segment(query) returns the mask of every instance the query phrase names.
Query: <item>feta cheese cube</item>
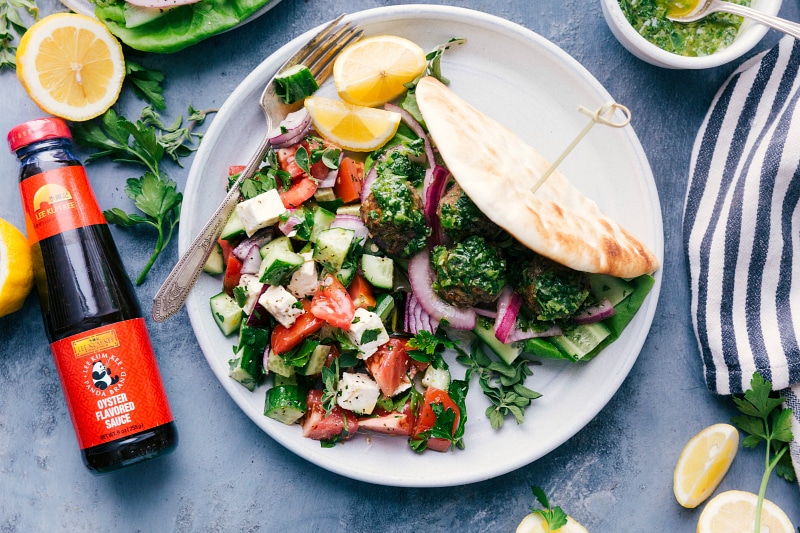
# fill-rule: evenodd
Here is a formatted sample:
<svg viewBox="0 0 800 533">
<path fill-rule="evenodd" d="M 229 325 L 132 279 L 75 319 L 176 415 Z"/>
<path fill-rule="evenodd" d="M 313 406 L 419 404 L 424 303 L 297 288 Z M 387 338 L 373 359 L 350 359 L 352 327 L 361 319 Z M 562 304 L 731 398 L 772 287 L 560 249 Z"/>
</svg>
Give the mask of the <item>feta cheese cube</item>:
<svg viewBox="0 0 800 533">
<path fill-rule="evenodd" d="M 246 292 L 247 300 L 242 309 L 247 315 L 251 314 L 260 296 L 263 285 L 258 279 L 257 275 L 246 274 L 242 274 L 240 278 L 239 287 L 242 287 Z"/>
<path fill-rule="evenodd" d="M 268 288 L 261 296 L 258 301 L 277 321 L 285 327 L 291 327 L 297 318 L 304 313 L 304 309 L 298 305 L 298 300 L 282 286 L 274 285 Z"/>
<path fill-rule="evenodd" d="M 362 308 L 357 308 L 351 324 L 350 330 L 346 332 L 347 337 L 354 345 L 358 346 L 361 352 L 359 358 L 366 360 L 377 351 L 378 348 L 389 340 L 389 336 L 379 316 L 375 313 Z"/>
<path fill-rule="evenodd" d="M 313 296 L 316 292 L 319 285 L 318 276 L 316 268 L 316 263 L 312 260 L 313 252 L 308 252 L 300 254 L 304 259 L 304 264 L 293 273 L 287 288 L 296 298 L 304 298 L 308 296 Z"/>
<path fill-rule="evenodd" d="M 281 215 L 287 211 L 283 203 L 277 190 L 273 189 L 256 196 L 250 199 L 237 204 L 236 209 L 240 220 L 243 225 L 248 236 L 252 236 L 258 230 L 272 225 L 276 223 Z"/>
<path fill-rule="evenodd" d="M 380 392 L 378 384 L 370 377 L 366 374 L 362 373 L 354 373 L 344 372 L 338 384 L 337 404 L 343 408 L 361 414 L 371 414 L 376 405 Z"/>
</svg>

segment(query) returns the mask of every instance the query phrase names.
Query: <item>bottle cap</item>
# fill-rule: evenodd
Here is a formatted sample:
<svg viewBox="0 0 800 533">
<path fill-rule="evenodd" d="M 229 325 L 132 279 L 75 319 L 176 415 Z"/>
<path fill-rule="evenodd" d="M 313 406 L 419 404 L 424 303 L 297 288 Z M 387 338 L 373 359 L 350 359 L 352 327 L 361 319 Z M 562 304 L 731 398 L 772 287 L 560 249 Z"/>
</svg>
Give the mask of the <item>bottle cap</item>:
<svg viewBox="0 0 800 533">
<path fill-rule="evenodd" d="M 16 126 L 9 131 L 7 138 L 11 152 L 15 152 L 19 149 L 32 143 L 47 139 L 58 138 L 63 138 L 72 139 L 71 133 L 65 121 L 59 118 L 51 117 L 46 117 L 29 121 Z"/>
</svg>

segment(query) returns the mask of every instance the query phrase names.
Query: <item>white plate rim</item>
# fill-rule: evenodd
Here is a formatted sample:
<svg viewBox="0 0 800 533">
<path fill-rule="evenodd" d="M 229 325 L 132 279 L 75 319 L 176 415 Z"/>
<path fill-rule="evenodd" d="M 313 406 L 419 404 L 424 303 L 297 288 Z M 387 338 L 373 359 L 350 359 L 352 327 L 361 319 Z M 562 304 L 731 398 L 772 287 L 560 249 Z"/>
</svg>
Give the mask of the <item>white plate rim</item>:
<svg viewBox="0 0 800 533">
<path fill-rule="evenodd" d="M 558 437 L 537 448 L 536 452 L 503 459 L 500 464 L 466 469 L 456 461 L 460 451 L 440 456 L 442 461 L 453 463 L 446 475 L 433 479 L 415 471 L 413 466 L 402 473 L 365 472 L 345 460 L 334 450 L 346 449 L 351 443 L 331 449 L 320 450 L 319 445 L 300 436 L 299 431 L 287 436 L 279 424 L 263 416 L 251 403 L 250 393 L 230 378 L 221 366 L 211 336 L 219 337 L 219 331 L 208 332 L 204 323 L 209 317 L 207 295 L 203 300 L 196 289 L 189 297 L 187 308 L 193 330 L 211 368 L 226 391 L 243 412 L 277 442 L 301 457 L 325 469 L 350 478 L 382 485 L 412 487 L 455 486 L 489 479 L 509 472 L 526 465 L 545 455 L 565 442 L 592 420 L 616 393 L 638 357 L 647 337 L 656 309 L 662 278 L 662 269 L 655 273 L 656 282 L 642 307 L 624 335 L 628 352 L 616 365 L 612 379 L 597 391 L 597 400 Z M 473 25 L 516 34 L 558 59 L 604 101 L 613 99 L 599 82 L 580 64 L 557 46 L 531 31 L 507 20 L 480 12 L 458 7 L 427 5 L 407 5 L 376 8 L 348 15 L 346 19 L 355 19 L 363 25 L 411 15 L 424 19 L 437 17 L 450 18 Z M 226 117 L 245 95 L 258 87 L 258 93 L 277 67 L 316 32 L 315 28 L 289 42 L 256 67 L 227 99 L 209 128 L 192 164 L 184 194 L 184 206 L 192 206 L 204 193 L 200 185 L 203 169 L 212 156 L 212 146 L 226 126 L 219 117 Z M 660 204 L 651 168 L 637 137 L 631 128 L 620 130 L 640 170 L 647 197 L 641 199 L 651 207 L 653 234 L 648 243 L 663 265 L 663 226 Z M 206 220 L 196 221 L 187 213 L 182 218 L 179 234 L 179 253 L 185 251 L 193 237 L 190 228 L 193 224 L 198 227 Z M 575 373 L 577 365 L 573 365 L 565 371 Z M 479 390 L 477 383 L 473 380 L 470 389 Z M 622 338 L 608 349 L 622 342 Z M 536 401 L 528 410 L 536 408 Z M 307 445 L 312 442 L 316 448 Z"/>
</svg>

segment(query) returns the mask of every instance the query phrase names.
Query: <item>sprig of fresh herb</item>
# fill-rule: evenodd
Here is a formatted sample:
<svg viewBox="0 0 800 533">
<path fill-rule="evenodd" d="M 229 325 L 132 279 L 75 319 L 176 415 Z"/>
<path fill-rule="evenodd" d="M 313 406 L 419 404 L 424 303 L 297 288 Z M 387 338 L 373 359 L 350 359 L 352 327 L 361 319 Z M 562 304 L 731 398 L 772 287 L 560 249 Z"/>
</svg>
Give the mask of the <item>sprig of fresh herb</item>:
<svg viewBox="0 0 800 533">
<path fill-rule="evenodd" d="M 339 359 L 338 357 L 333 359 L 333 361 L 330 366 L 323 366 L 321 377 L 323 384 L 323 393 L 321 399 L 322 405 L 328 416 L 337 404 L 336 399 L 338 396 L 339 372 Z"/>
<path fill-rule="evenodd" d="M 419 362 L 431 364 L 434 368 L 441 369 L 447 369 L 448 367 L 442 355 L 445 349 L 453 349 L 462 354 L 465 353 L 461 349 L 457 342 L 451 340 L 443 333 L 433 333 L 423 330 L 420 331 L 407 341 L 406 347 L 407 353 L 411 359 Z"/>
<path fill-rule="evenodd" d="M 773 470 L 777 468 L 778 475 L 789 481 L 796 481 L 795 474 L 789 459 L 789 444 L 793 437 L 791 429 L 792 410 L 781 408 L 782 399 L 772 396 L 772 385 L 757 372 L 751 378 L 750 389 L 745 392 L 744 398 L 734 397 L 733 399 L 742 415 L 732 418 L 732 422 L 748 435 L 742 442 L 743 447 L 754 448 L 763 440 L 766 444 L 765 469 L 759 490 L 756 511 L 754 531 L 758 533 L 760 529 L 762 506 L 769 478 Z"/>
<path fill-rule="evenodd" d="M 28 25 L 23 18 L 23 12 L 35 20 L 38 20 L 38 9 L 35 0 L 0 0 L 0 71 L 4 68 L 16 69 L 16 46 L 14 43 L 16 37 L 20 37 L 28 30 Z"/>
<path fill-rule="evenodd" d="M 568 517 L 564 511 L 559 507 L 551 507 L 544 490 L 536 486 L 531 486 L 531 490 L 543 509 L 534 507 L 530 507 L 530 511 L 541 516 L 548 526 L 548 531 L 555 531 L 567 524 Z"/>
<path fill-rule="evenodd" d="M 150 103 L 155 108 L 162 111 L 166 108 L 166 103 L 163 94 L 163 86 L 164 76 L 162 72 L 158 70 L 146 68 L 131 60 L 126 59 L 126 76 L 125 80 L 139 97 Z"/>
<path fill-rule="evenodd" d="M 426 76 L 433 76 L 444 84 L 449 85 L 450 81 L 441 74 L 441 59 L 445 52 L 452 46 L 466 44 L 466 38 L 452 38 L 447 41 L 439 45 L 426 54 L 426 67 L 420 75 L 413 81 L 404 85 L 408 88 L 413 90 L 419 81 Z"/>
<path fill-rule="evenodd" d="M 478 338 L 473 343 L 469 355 L 462 351 L 457 357 L 457 361 L 467 367 L 466 380 L 470 379 L 472 374 L 477 375 L 480 387 L 492 403 L 484 412 L 489 419 L 493 429 L 498 429 L 502 427 L 505 417 L 509 414 L 513 415 L 518 425 L 524 422 L 524 409 L 529 406 L 532 400 L 539 398 L 541 394 L 524 386 L 525 379 L 533 373 L 529 366 L 531 362 L 520 358 L 510 365 L 500 360 L 492 360 L 483 349 L 483 344 Z"/>
<path fill-rule="evenodd" d="M 157 230 L 157 238 L 152 255 L 136 280 L 137 285 L 142 283 L 162 250 L 168 245 L 180 218 L 182 195 L 177 189 L 177 184 L 168 177 L 161 167 L 164 156 L 168 155 L 176 161 L 195 150 L 193 143 L 201 138 L 198 133 L 192 133 L 192 129 L 206 118 L 206 112 L 199 113 L 189 106 L 189 126 L 181 127 L 183 120 L 180 116 L 171 126 L 165 126 L 161 118 L 152 106 L 146 106 L 135 124 L 110 109 L 97 120 L 73 124 L 72 129 L 73 138 L 81 146 L 99 150 L 87 157 L 87 163 L 107 157 L 114 161 L 133 164 L 145 167 L 146 171 L 142 177 L 128 179 L 125 191 L 144 215 L 125 213 L 122 209 L 114 208 L 103 212 L 110 223 L 126 227 L 132 227 L 142 224 L 151 226 Z"/>
</svg>

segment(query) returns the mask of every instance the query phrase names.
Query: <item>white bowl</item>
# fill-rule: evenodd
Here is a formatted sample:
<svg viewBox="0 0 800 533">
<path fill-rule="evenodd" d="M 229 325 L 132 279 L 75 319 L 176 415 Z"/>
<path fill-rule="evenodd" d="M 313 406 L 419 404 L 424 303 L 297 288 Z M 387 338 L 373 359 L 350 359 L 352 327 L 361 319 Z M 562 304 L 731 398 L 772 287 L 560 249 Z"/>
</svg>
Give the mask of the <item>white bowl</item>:
<svg viewBox="0 0 800 533">
<path fill-rule="evenodd" d="M 637 57 L 647 62 L 660 67 L 676 69 L 699 69 L 715 67 L 725 64 L 738 58 L 752 49 L 764 36 L 769 28 L 763 25 L 748 19 L 744 19 L 738 35 L 732 44 L 728 47 L 708 56 L 696 57 L 685 57 L 667 51 L 648 41 L 637 32 L 626 18 L 619 4 L 619 0 L 601 0 L 602 9 L 607 23 L 612 32 L 624 47 Z M 777 15 L 780 9 L 782 0 L 753 0 L 751 6 L 767 14 Z"/>
</svg>

